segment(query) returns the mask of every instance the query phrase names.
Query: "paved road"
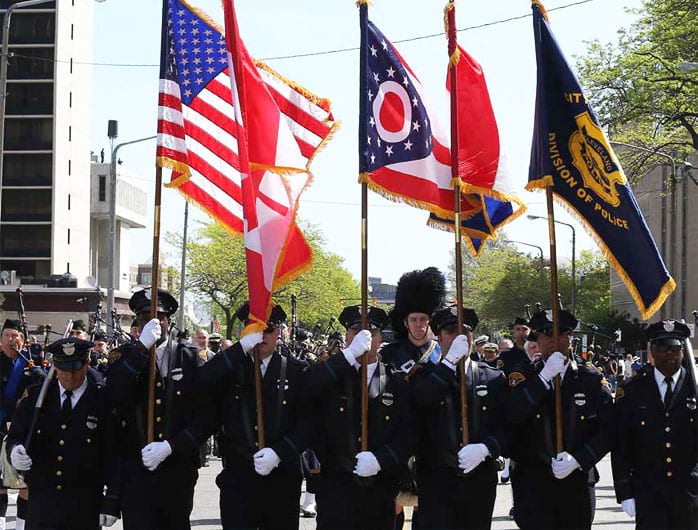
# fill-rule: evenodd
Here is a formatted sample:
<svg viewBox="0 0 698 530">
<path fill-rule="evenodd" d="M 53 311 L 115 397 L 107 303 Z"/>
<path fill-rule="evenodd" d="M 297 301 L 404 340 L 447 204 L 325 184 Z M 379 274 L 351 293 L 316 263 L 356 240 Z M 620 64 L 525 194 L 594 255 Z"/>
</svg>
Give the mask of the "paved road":
<svg viewBox="0 0 698 530">
<path fill-rule="evenodd" d="M 218 490 L 215 484 L 215 477 L 220 471 L 221 465 L 219 460 L 213 459 L 209 466 L 200 470 L 200 477 L 196 487 L 194 509 L 192 516 L 192 524 L 193 530 L 212 530 L 220 528 L 218 503 Z M 634 528 L 634 522 L 627 517 L 616 503 L 611 479 L 610 458 L 606 457 L 599 465 L 601 479 L 596 489 L 597 501 L 596 513 L 594 523 L 595 528 L 630 529 Z M 492 529 L 497 530 L 513 530 L 517 528 L 513 520 L 508 515 L 511 504 L 511 493 L 510 486 L 500 484 L 498 488 Z M 16 496 L 11 494 L 7 520 L 7 530 L 15 530 Z M 314 519 L 300 519 L 300 530 L 315 530 L 315 525 Z M 120 522 L 112 528 L 116 530 L 123 530 Z M 405 530 L 411 528 L 406 522 Z"/>
</svg>

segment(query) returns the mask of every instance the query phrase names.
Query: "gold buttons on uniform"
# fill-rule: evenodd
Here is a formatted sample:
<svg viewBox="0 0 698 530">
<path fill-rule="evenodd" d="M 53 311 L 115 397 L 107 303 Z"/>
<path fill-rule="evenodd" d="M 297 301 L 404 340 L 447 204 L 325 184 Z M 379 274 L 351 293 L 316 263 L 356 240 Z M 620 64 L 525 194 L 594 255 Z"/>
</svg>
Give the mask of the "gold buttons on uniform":
<svg viewBox="0 0 698 530">
<path fill-rule="evenodd" d="M 282 402 L 283 405 L 287 405 L 287 400 L 284 399 Z"/>
<path fill-rule="evenodd" d="M 671 457 L 667 457 L 666 460 L 667 463 L 671 463 L 672 462 L 672 458 Z"/>
<path fill-rule="evenodd" d="M 156 417 L 156 422 L 160 423 L 162 421 L 161 417 Z"/>
<path fill-rule="evenodd" d="M 342 412 L 344 411 L 344 407 L 339 407 L 339 411 Z"/>
<path fill-rule="evenodd" d="M 585 420 L 585 416 L 581 416 L 580 418 L 583 422 Z"/>
<path fill-rule="evenodd" d="M 158 406 L 159 405 L 162 403 L 162 400 L 158 398 L 158 400 L 157 398 L 155 402 Z"/>
<path fill-rule="evenodd" d="M 540 419 L 541 415 L 540 414 L 536 414 L 536 418 L 539 419 Z"/>
<path fill-rule="evenodd" d="M 62 489 L 62 484 L 61 486 L 60 484 L 56 486 L 56 490 L 59 491 L 63 490 Z"/>
<path fill-rule="evenodd" d="M 59 440 L 59 442 L 58 442 L 60 446 L 63 446 L 65 444 L 64 440 Z"/>
<path fill-rule="evenodd" d="M 162 439 L 163 437 L 163 433 L 159 433 L 158 436 L 159 439 Z"/>
<path fill-rule="evenodd" d="M 61 426 L 60 426 L 62 430 L 63 430 L 67 429 L 67 425 L 65 424 L 61 424 Z"/>
<path fill-rule="evenodd" d="M 672 444 L 670 442 L 666 442 L 665 446 L 667 447 L 665 448 L 671 448 Z"/>
<path fill-rule="evenodd" d="M 62 472 L 63 471 L 60 470 L 56 471 L 56 476 L 60 477 L 61 475 L 62 477 Z"/>
<path fill-rule="evenodd" d="M 482 410 L 486 410 L 487 408 L 488 407 L 484 406 L 483 405 Z"/>
<path fill-rule="evenodd" d="M 86 441 L 89 445 L 91 443 L 91 439 L 89 437 L 88 439 L 87 437 Z"/>
<path fill-rule="evenodd" d="M 162 384 L 161 382 L 157 382 L 156 385 L 156 387 L 160 388 L 161 386 L 162 388 Z"/>
<path fill-rule="evenodd" d="M 385 416 L 385 420 L 388 421 L 390 420 L 390 416 Z"/>
<path fill-rule="evenodd" d="M 181 395 L 181 391 L 179 390 L 177 390 L 176 393 L 176 395 L 180 396 Z M 237 396 L 236 397 L 237 399 Z"/>
<path fill-rule="evenodd" d="M 670 471 L 669 470 L 666 474 L 667 477 L 672 477 L 673 473 Z"/>
<path fill-rule="evenodd" d="M 645 425 L 645 421 L 643 419 L 640 423 L 642 427 L 643 426 Z"/>
<path fill-rule="evenodd" d="M 57 457 L 57 461 L 59 462 L 63 461 L 63 457 L 60 455 L 58 456 Z"/>
<path fill-rule="evenodd" d="M 667 426 L 665 429 L 666 432 L 670 432 L 671 430 L 671 428 Z"/>
</svg>

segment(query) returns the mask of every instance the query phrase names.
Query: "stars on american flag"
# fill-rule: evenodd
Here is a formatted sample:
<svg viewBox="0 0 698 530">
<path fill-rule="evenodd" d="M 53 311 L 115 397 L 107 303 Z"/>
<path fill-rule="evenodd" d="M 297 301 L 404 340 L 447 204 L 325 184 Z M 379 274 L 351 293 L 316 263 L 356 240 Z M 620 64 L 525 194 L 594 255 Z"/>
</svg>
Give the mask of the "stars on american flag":
<svg viewBox="0 0 698 530">
<path fill-rule="evenodd" d="M 177 80 L 184 89 L 182 95 L 184 103 L 188 105 L 208 83 L 228 66 L 227 51 L 224 36 L 187 9 L 178 9 L 174 11 L 169 9 L 168 26 L 169 76 Z"/>
</svg>

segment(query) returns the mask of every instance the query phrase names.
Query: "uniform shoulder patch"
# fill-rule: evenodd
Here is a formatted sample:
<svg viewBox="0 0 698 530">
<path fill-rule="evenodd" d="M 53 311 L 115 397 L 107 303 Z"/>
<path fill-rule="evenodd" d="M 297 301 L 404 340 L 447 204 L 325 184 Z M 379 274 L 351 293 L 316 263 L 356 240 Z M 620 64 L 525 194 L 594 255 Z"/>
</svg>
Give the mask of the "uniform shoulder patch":
<svg viewBox="0 0 698 530">
<path fill-rule="evenodd" d="M 496 367 L 500 369 L 504 366 L 504 362 L 501 358 L 499 359 L 498 359 L 496 363 Z"/>
<path fill-rule="evenodd" d="M 517 371 L 511 372 L 508 377 L 508 382 L 510 387 L 514 387 L 526 380 L 526 378 L 523 373 Z"/>
<path fill-rule="evenodd" d="M 623 398 L 625 394 L 623 387 L 619 385 L 616 390 L 615 399 L 616 402 Z"/>
<path fill-rule="evenodd" d="M 108 363 L 112 363 L 116 361 L 121 358 L 122 354 L 120 351 L 116 350 L 112 350 L 108 355 Z"/>
</svg>

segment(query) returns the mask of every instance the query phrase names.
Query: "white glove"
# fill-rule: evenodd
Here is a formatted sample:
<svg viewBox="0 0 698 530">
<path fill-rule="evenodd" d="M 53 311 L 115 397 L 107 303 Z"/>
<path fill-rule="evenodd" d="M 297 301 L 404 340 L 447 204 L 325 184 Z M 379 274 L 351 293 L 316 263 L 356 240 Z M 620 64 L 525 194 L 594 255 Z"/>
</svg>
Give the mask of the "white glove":
<svg viewBox="0 0 698 530">
<path fill-rule="evenodd" d="M 116 522 L 117 521 L 117 517 L 107 514 L 100 514 L 99 517 L 99 525 L 105 527 L 109 527 L 113 526 Z"/>
<path fill-rule="evenodd" d="M 255 346 L 263 341 L 263 332 L 256 332 L 247 334 L 240 338 L 239 342 L 242 348 L 245 353 L 249 353 Z"/>
<path fill-rule="evenodd" d="M 150 471 L 155 471 L 157 468 L 172 452 L 171 445 L 166 441 L 161 442 L 151 442 L 143 448 L 141 452 L 143 465 Z"/>
<path fill-rule="evenodd" d="M 560 352 L 554 352 L 545 362 L 544 366 L 539 375 L 548 382 L 551 382 L 555 376 L 561 374 L 564 369 L 566 361 L 566 357 Z"/>
<path fill-rule="evenodd" d="M 365 451 L 366 452 L 361 452 L 356 455 L 356 463 L 353 473 L 361 477 L 368 477 L 376 475 L 381 471 L 381 467 L 375 455 L 371 452 Z"/>
<path fill-rule="evenodd" d="M 552 459 L 552 471 L 556 479 L 563 479 L 570 475 L 574 470 L 581 469 L 577 460 L 572 455 L 565 451 L 559 453 L 556 458 Z"/>
<path fill-rule="evenodd" d="M 160 340 L 162 334 L 161 323 L 156 317 L 147 322 L 141 331 L 139 339 L 140 341 L 146 349 L 150 349 L 156 342 Z"/>
<path fill-rule="evenodd" d="M 268 447 L 266 447 L 256 452 L 253 456 L 255 471 L 260 475 L 265 476 L 269 475 L 273 469 L 277 467 L 281 461 L 281 460 L 275 451 Z"/>
<path fill-rule="evenodd" d="M 455 365 L 463 358 L 468 356 L 469 352 L 469 346 L 467 338 L 465 335 L 458 335 L 451 344 L 447 354 L 446 353 L 445 359 L 452 364 Z"/>
<path fill-rule="evenodd" d="M 353 337 L 352 341 L 342 352 L 347 356 L 351 356 L 354 358 L 358 358 L 371 349 L 371 332 L 368 330 L 362 330 Z"/>
<path fill-rule="evenodd" d="M 458 453 L 459 466 L 463 471 L 464 473 L 468 473 L 475 469 L 478 465 L 484 461 L 486 457 L 490 454 L 489 450 L 485 444 L 478 443 L 476 444 L 469 444 L 461 448 Z"/>
<path fill-rule="evenodd" d="M 27 453 L 25 447 L 22 445 L 16 445 L 12 450 L 10 456 L 10 460 L 13 467 L 18 471 L 29 471 L 32 465 L 32 461 L 31 457 Z"/>
<path fill-rule="evenodd" d="M 629 517 L 634 518 L 636 514 L 635 498 L 625 499 L 625 500 L 621 501 L 621 508 Z"/>
</svg>

